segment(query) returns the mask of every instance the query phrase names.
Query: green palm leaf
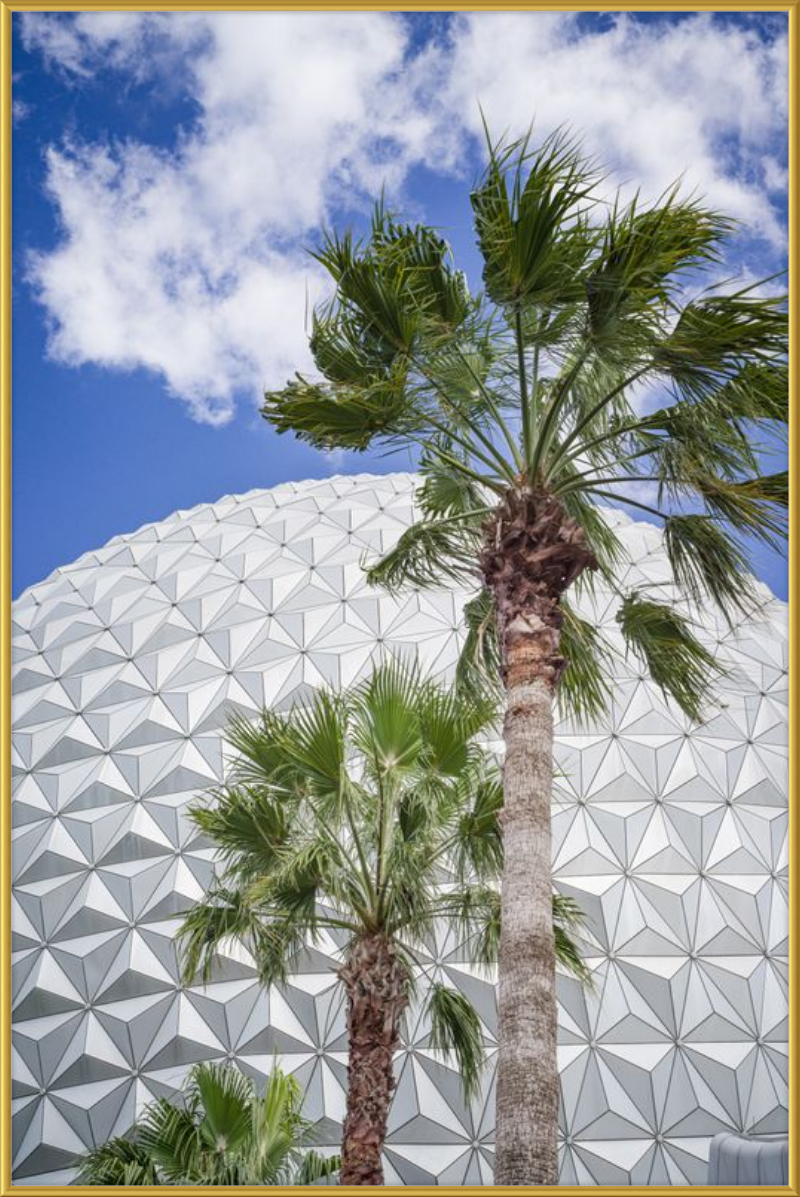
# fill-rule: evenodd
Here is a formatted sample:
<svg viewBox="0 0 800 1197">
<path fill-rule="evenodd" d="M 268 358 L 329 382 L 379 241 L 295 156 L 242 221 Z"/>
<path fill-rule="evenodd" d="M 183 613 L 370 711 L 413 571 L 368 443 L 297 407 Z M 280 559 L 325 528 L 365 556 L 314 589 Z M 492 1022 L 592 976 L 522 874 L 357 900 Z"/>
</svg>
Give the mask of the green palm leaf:
<svg viewBox="0 0 800 1197">
<path fill-rule="evenodd" d="M 748 572 L 746 558 L 742 550 L 715 520 L 705 515 L 673 515 L 666 519 L 664 525 L 664 543 L 677 583 L 699 608 L 709 596 L 728 617 L 752 609 L 754 600 L 752 576 Z"/>
<path fill-rule="evenodd" d="M 574 899 L 559 893 L 553 893 L 553 915 L 556 959 L 563 969 L 587 987 L 591 988 L 591 973 L 573 936 L 580 930 L 584 920 L 583 913 Z"/>
<path fill-rule="evenodd" d="M 393 591 L 409 585 L 424 588 L 441 579 L 463 582 L 475 575 L 474 556 L 478 537 L 474 529 L 470 529 L 467 519 L 425 520 L 412 525 L 403 531 L 394 548 L 367 569 L 367 580 L 372 585 L 380 586 Z"/>
<path fill-rule="evenodd" d="M 560 647 L 565 661 L 565 668 L 558 690 L 559 703 L 563 710 L 580 724 L 589 724 L 603 717 L 607 712 L 611 696 L 609 681 L 612 662 L 611 649 L 594 624 L 578 615 L 570 603 L 563 601 L 561 607 L 564 617 L 561 633 Z"/>
<path fill-rule="evenodd" d="M 261 1095 L 253 1082 L 232 1066 L 203 1063 L 194 1066 L 176 1103 L 160 1098 L 146 1107 L 130 1139 L 115 1139 L 87 1153 L 79 1160 L 78 1177 L 82 1185 L 284 1185 L 303 1184 L 334 1175 L 339 1167 L 338 1158 L 323 1159 L 306 1145 L 314 1132 L 302 1113 L 302 1095 L 297 1081 L 275 1066 Z"/>
<path fill-rule="evenodd" d="M 786 536 L 786 513 L 788 506 L 788 474 L 784 471 L 773 475 L 755 477 L 737 482 L 730 482 L 715 478 L 706 477 L 698 480 L 697 489 L 712 514 L 719 519 L 727 521 L 739 530 L 761 540 L 771 547 L 779 549 Z"/>
<path fill-rule="evenodd" d="M 503 803 L 502 779 L 497 768 L 485 768 L 466 784 L 468 795 L 468 806 L 458 820 L 454 834 L 453 861 L 456 875 L 464 880 L 473 879 L 478 880 L 496 878 L 501 874 L 503 851 L 499 817 Z"/>
<path fill-rule="evenodd" d="M 482 179 L 470 195 L 479 245 L 484 264 L 483 281 L 491 301 L 505 308 L 520 301 L 552 308 L 572 302 L 580 295 L 581 275 L 596 236 L 582 217 L 582 208 L 596 183 L 596 174 L 582 154 L 579 145 L 562 131 L 557 131 L 533 151 L 528 138 L 505 144 L 489 145 L 489 164 Z M 510 190 L 506 169 L 514 163 Z"/>
<path fill-rule="evenodd" d="M 493 599 L 489 590 L 484 587 L 475 598 L 465 604 L 462 616 L 466 629 L 466 634 L 456 669 L 456 687 L 458 691 L 469 697 L 486 693 L 498 702 L 501 694 L 501 676 L 500 659 Z"/>
<path fill-rule="evenodd" d="M 236 1151 L 250 1132 L 251 1124 L 251 1110 L 255 1097 L 254 1089 L 251 1081 L 237 1070 L 212 1064 L 200 1064 L 193 1070 L 191 1085 L 196 1094 L 196 1100 L 203 1113 L 198 1129 L 206 1148 L 216 1152 Z"/>
<path fill-rule="evenodd" d="M 312 1150 L 304 1152 L 301 1163 L 292 1183 L 299 1185 L 311 1185 L 335 1177 L 339 1172 L 341 1165 L 341 1156 L 335 1155 L 325 1157 Z"/>
<path fill-rule="evenodd" d="M 687 399 L 697 400 L 712 392 L 729 378 L 736 378 L 744 367 L 752 363 L 769 364 L 786 354 L 788 347 L 786 331 L 785 297 L 760 297 L 741 293 L 736 295 L 712 295 L 693 301 L 684 307 L 673 330 L 659 346 L 656 358 L 657 367 L 669 375 L 679 390 Z"/>
<path fill-rule="evenodd" d="M 671 302 L 686 272 L 719 260 L 721 240 L 731 230 L 731 222 L 719 214 L 706 210 L 699 202 L 681 199 L 676 186 L 651 208 L 643 208 L 638 197 L 625 207 L 615 206 L 605 223 L 603 248 L 587 282 L 588 314 L 591 340 L 594 347 L 613 357 L 624 356 L 635 362 L 636 352 L 647 352 L 660 332 L 666 309 Z"/>
<path fill-rule="evenodd" d="M 480 1020 L 474 1007 L 465 995 L 440 983 L 433 983 L 430 987 L 426 999 L 426 1009 L 431 1021 L 430 1046 L 455 1060 L 466 1099 L 470 1100 L 478 1091 L 485 1058 Z"/>
<path fill-rule="evenodd" d="M 265 393 L 262 413 L 280 433 L 292 431 L 303 441 L 323 450 L 339 447 L 359 451 L 366 449 L 376 436 L 412 432 L 425 423 L 423 417 L 410 403 L 405 389 L 406 373 L 403 366 L 387 371 L 385 378 L 372 378 L 357 386 L 342 385 L 331 387 L 310 382 L 299 376 L 282 390 Z"/>
<path fill-rule="evenodd" d="M 110 1186 L 127 1185 L 158 1185 L 158 1175 L 156 1167 L 148 1152 L 140 1144 L 119 1136 L 93 1149 L 79 1159 L 75 1179 L 75 1184 L 89 1186 L 106 1185 Z"/>
<path fill-rule="evenodd" d="M 137 1127 L 138 1141 L 168 1183 L 180 1183 L 182 1178 L 201 1176 L 207 1166 L 204 1160 L 204 1146 L 193 1110 L 176 1106 L 162 1096 L 146 1108 Z"/>
<path fill-rule="evenodd" d="M 285 795 L 276 796 L 254 787 L 247 788 L 235 785 L 216 792 L 214 805 L 195 803 L 190 806 L 188 815 L 197 828 L 214 842 L 224 860 L 235 866 L 239 877 L 260 876 L 273 866 L 290 830 L 292 815 L 291 804 Z"/>
<path fill-rule="evenodd" d="M 691 719 L 698 720 L 719 670 L 713 655 L 693 634 L 689 621 L 670 605 L 656 602 L 635 592 L 626 597 L 617 616 L 625 640 L 647 667 L 651 677 L 666 695 L 670 696 Z"/>
</svg>

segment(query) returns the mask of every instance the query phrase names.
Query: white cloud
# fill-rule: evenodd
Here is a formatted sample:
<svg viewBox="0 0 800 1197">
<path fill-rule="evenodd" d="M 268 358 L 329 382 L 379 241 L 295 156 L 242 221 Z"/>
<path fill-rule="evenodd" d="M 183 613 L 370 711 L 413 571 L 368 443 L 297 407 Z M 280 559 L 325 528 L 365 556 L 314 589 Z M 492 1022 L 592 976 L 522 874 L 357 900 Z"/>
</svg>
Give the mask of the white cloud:
<svg viewBox="0 0 800 1197">
<path fill-rule="evenodd" d="M 580 35 L 573 14 L 487 13 L 456 17 L 447 38 L 411 51 L 408 19 L 392 13 L 209 13 L 160 14 L 84 13 L 69 21 L 46 14 L 25 14 L 25 42 L 79 86 L 90 86 L 96 73 L 114 71 L 117 83 L 148 81 L 182 90 L 195 102 L 198 116 L 169 152 L 135 141 L 108 144 L 74 141 L 50 147 L 47 156 L 48 188 L 62 225 L 57 248 L 31 259 L 31 280 L 51 319 L 50 353 L 65 363 L 153 369 L 198 419 L 221 423 L 232 414 L 237 393 L 255 394 L 308 364 L 303 313 L 324 282 L 301 246 L 338 207 L 361 205 L 385 183 L 390 194 L 401 192 L 411 167 L 420 162 L 439 172 L 472 170 L 481 102 L 494 129 L 524 127 L 535 112 L 542 132 L 566 121 L 585 133 L 588 146 L 618 172 L 655 194 L 681 171 L 714 202 L 738 216 L 775 246 L 783 232 L 766 192 L 780 192 L 782 163 L 776 146 L 785 122 L 786 68 L 784 43 L 765 47 L 755 35 L 697 17 L 656 27 L 619 19 L 606 31 Z"/>
<path fill-rule="evenodd" d="M 536 14 L 537 21 L 513 13 L 483 13 L 460 17 L 454 40 L 454 54 L 446 104 L 479 131 L 480 119 L 475 101 L 477 96 L 492 129 L 525 130 L 533 114 L 542 132 L 565 123 L 582 132 L 587 148 L 614 171 L 615 179 L 628 179 L 653 199 L 681 175 L 688 190 L 697 188 L 710 202 L 745 222 L 753 230 L 774 243 L 782 243 L 784 232 L 764 193 L 764 184 L 771 188 L 776 173 L 763 159 L 765 145 L 777 137 L 784 141 L 788 91 L 788 71 L 785 40 L 766 46 L 755 32 L 734 26 L 720 27 L 708 15 L 651 25 L 620 15 L 606 31 L 584 32 L 576 14 Z"/>
<path fill-rule="evenodd" d="M 63 237 L 55 251 L 33 257 L 30 276 L 53 320 L 51 350 L 58 359 L 76 366 L 86 361 L 117 368 L 140 366 L 157 371 L 197 418 L 219 423 L 230 417 L 237 391 L 257 392 L 263 383 L 277 384 L 309 360 L 303 323 L 307 299 L 319 293 L 321 273 L 300 245 L 337 202 L 378 189 L 385 175 L 400 182 L 428 132 L 424 115 L 406 126 L 393 79 L 402 67 L 405 41 L 404 25 L 388 16 L 226 14 L 191 19 L 105 14 L 102 23 L 87 13 L 72 25 L 31 18 L 25 28 L 29 45 L 40 44 L 45 55 L 81 78 L 94 70 L 99 56 L 122 71 L 133 61 L 141 72 L 142 48 L 156 43 L 169 58 L 176 47 L 191 51 L 188 81 L 201 115 L 197 127 L 184 134 L 173 154 L 134 141 L 111 145 L 72 143 L 48 150 L 48 188 L 60 215 Z"/>
</svg>

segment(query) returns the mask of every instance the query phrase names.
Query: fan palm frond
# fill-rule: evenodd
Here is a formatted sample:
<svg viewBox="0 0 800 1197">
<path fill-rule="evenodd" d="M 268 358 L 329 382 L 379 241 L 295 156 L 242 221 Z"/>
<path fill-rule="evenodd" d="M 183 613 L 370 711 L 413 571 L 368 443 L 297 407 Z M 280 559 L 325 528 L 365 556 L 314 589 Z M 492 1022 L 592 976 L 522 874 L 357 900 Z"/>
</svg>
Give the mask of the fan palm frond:
<svg viewBox="0 0 800 1197">
<path fill-rule="evenodd" d="M 583 217 L 583 206 L 597 184 L 597 172 L 582 153 L 580 145 L 562 129 L 547 137 L 538 148 L 532 149 L 529 136 L 513 142 L 489 144 L 489 163 L 483 176 L 470 195 L 478 241 L 484 264 L 483 279 L 488 296 L 502 308 L 513 308 L 520 300 L 552 309 L 574 301 L 580 295 L 581 275 L 597 236 Z M 508 167 L 513 166 L 509 188 Z"/>
<path fill-rule="evenodd" d="M 203 1113 L 198 1126 L 198 1132 L 206 1148 L 219 1153 L 238 1150 L 251 1130 L 251 1111 L 256 1096 L 253 1084 L 250 1079 L 236 1069 L 223 1067 L 210 1063 L 202 1063 L 193 1069 L 190 1082 L 192 1097 Z"/>
<path fill-rule="evenodd" d="M 659 603 L 633 591 L 625 599 L 616 617 L 626 641 L 647 668 L 653 680 L 665 694 L 670 696 L 691 719 L 698 720 L 712 690 L 713 682 L 720 670 L 714 656 L 693 634 L 689 620 L 669 604 Z"/>
<path fill-rule="evenodd" d="M 263 928 L 261 920 L 241 889 L 229 887 L 216 882 L 210 888 L 202 900 L 190 908 L 183 917 L 176 937 L 181 955 L 182 973 L 185 983 L 191 984 L 199 974 L 204 983 L 210 980 L 217 955 L 226 944 L 238 942 L 252 952 L 260 945 Z"/>
<path fill-rule="evenodd" d="M 784 471 L 773 475 L 755 477 L 736 482 L 723 481 L 717 478 L 704 477 L 697 480 L 697 490 L 711 513 L 717 518 L 728 522 L 740 532 L 757 538 L 773 548 L 779 549 L 786 539 L 786 514 L 788 506 L 788 473 Z"/>
<path fill-rule="evenodd" d="M 559 645 L 566 665 L 559 687 L 559 702 L 564 712 L 581 724 L 590 724 L 606 714 L 611 696 L 610 681 L 613 652 L 595 625 L 587 619 L 579 616 L 570 603 L 563 601 L 561 606 L 564 617 Z"/>
<path fill-rule="evenodd" d="M 470 1100 L 478 1090 L 485 1059 L 482 1030 L 479 1017 L 473 1005 L 463 993 L 439 983 L 432 983 L 426 997 L 426 1009 L 431 1021 L 430 1046 L 455 1060 L 466 1099 Z"/>
<path fill-rule="evenodd" d="M 674 328 L 658 347 L 656 361 L 659 370 L 668 374 L 681 394 L 690 401 L 695 401 L 714 391 L 726 380 L 736 378 L 747 364 L 769 364 L 785 355 L 788 348 L 784 296 L 761 297 L 743 292 L 735 295 L 709 295 L 688 303 L 681 311 Z"/>
<path fill-rule="evenodd" d="M 638 195 L 626 206 L 617 205 L 611 210 L 604 229 L 602 250 L 587 283 L 589 333 L 593 346 L 611 356 L 618 356 L 621 349 L 632 350 L 631 359 L 635 361 L 636 352 L 647 352 L 661 329 L 666 310 L 687 272 L 719 260 L 722 239 L 731 229 L 731 222 L 719 214 L 705 209 L 699 201 L 681 198 L 678 187 L 674 187 L 650 207 L 644 207 Z"/>
<path fill-rule="evenodd" d="M 754 602 L 753 580 L 747 569 L 747 561 L 743 551 L 726 531 L 713 519 L 706 515 L 671 515 L 664 521 L 664 544 L 676 581 L 683 591 L 699 607 L 709 596 L 728 617 L 751 610 Z"/>
<path fill-rule="evenodd" d="M 312 1124 L 302 1115 L 302 1093 L 296 1080 L 274 1067 L 260 1095 L 255 1083 L 232 1066 L 201 1062 L 192 1068 L 176 1103 L 161 1097 L 146 1107 L 133 1131 L 131 1140 L 118 1138 L 87 1153 L 79 1161 L 78 1175 L 81 1185 L 281 1185 L 303 1184 L 336 1174 L 340 1163 L 337 1157 L 324 1159 L 306 1145 L 313 1136 Z"/>
<path fill-rule="evenodd" d="M 111 1186 L 125 1185 L 136 1186 L 158 1184 L 157 1167 L 147 1151 L 139 1144 L 123 1137 L 118 1137 L 96 1147 L 78 1159 L 75 1184 L 90 1186 L 106 1185 Z"/>
<path fill-rule="evenodd" d="M 500 657 L 493 599 L 489 590 L 484 587 L 477 596 L 466 603 L 463 610 L 463 617 L 466 628 L 466 635 L 456 667 L 456 688 L 463 694 L 473 696 L 484 692 L 499 700 L 501 689 Z"/>
<path fill-rule="evenodd" d="M 433 584 L 434 580 L 449 579 L 458 583 L 474 578 L 476 572 L 474 563 L 477 534 L 469 525 L 469 515 L 438 520 L 423 520 L 404 530 L 394 548 L 366 569 L 368 583 L 390 590 L 397 590 L 405 586 L 427 587 Z"/>
</svg>

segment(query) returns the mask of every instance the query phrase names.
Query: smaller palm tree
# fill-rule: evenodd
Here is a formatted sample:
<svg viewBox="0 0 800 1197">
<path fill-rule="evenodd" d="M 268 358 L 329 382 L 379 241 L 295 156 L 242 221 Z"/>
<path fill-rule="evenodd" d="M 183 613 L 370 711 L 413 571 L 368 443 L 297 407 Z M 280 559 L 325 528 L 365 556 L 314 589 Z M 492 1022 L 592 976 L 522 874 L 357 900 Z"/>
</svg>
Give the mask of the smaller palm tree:
<svg viewBox="0 0 800 1197">
<path fill-rule="evenodd" d="M 337 1173 L 339 1158 L 324 1158 L 308 1147 L 312 1132 L 311 1125 L 302 1115 L 302 1093 L 297 1081 L 277 1068 L 269 1075 L 263 1095 L 258 1094 L 252 1081 L 233 1067 L 201 1062 L 191 1070 L 179 1105 L 161 1097 L 147 1107 L 129 1138 L 119 1137 L 90 1151 L 78 1161 L 77 1185 L 274 1185 L 309 1184 Z"/>
<path fill-rule="evenodd" d="M 338 977 L 346 992 L 349 1053 L 347 1106 L 343 1137 L 341 1183 L 383 1184 L 381 1157 L 394 1082 L 393 1057 L 400 1044 L 401 1021 L 437 929 L 452 928 L 474 962 L 494 963 L 499 932 L 500 904 L 497 883 L 502 865 L 502 840 L 497 816 L 503 801 L 497 765 L 477 741 L 488 732 L 495 715 L 494 703 L 476 693 L 460 695 L 390 661 L 342 696 L 319 691 L 308 707 L 293 709 L 287 718 L 267 709 L 256 724 L 236 720 L 228 737 L 239 755 L 213 805 L 195 805 L 190 816 L 221 850 L 221 874 L 209 894 L 186 915 L 180 932 L 186 981 L 210 978 L 219 951 L 234 941 L 246 946 L 265 984 L 284 981 L 306 944 L 328 931 L 344 945 Z M 483 1061 L 483 1038 L 478 1014 L 463 994 L 430 977 L 418 997 L 430 1020 L 432 1046 L 455 1058 L 467 1098 L 477 1086 Z M 569 902 L 556 898 L 555 910 L 561 959 L 578 974 L 584 970 L 567 928 L 578 912 Z"/>
</svg>

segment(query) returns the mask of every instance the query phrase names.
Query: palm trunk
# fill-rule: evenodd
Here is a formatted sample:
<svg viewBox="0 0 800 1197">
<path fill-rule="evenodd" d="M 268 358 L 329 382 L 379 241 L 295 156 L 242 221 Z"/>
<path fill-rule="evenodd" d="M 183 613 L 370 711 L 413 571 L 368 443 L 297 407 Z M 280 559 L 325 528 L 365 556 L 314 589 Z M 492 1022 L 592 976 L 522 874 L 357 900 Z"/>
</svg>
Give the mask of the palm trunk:
<svg viewBox="0 0 800 1197">
<path fill-rule="evenodd" d="M 564 663 L 560 655 L 560 597 L 583 569 L 596 567 L 580 528 L 567 517 L 559 502 L 540 492 L 524 489 L 511 492 L 485 528 L 485 547 L 480 560 L 484 578 L 493 595 L 506 692 L 504 784 L 503 831 L 504 861 L 498 970 L 498 1040 L 495 1183 L 499 1185 L 553 1185 L 558 1181 L 558 1094 L 555 950 L 552 917 L 551 837 L 551 802 L 553 759 L 553 698 Z"/>
<path fill-rule="evenodd" d="M 556 1051 L 557 1019 L 552 901 L 550 816 L 553 743 L 552 682 L 525 669 L 516 681 L 508 681 L 504 736 L 505 742 L 503 832 L 504 848 L 498 998 L 498 1065 L 496 1095 L 496 1185 L 547 1185 L 557 1183 L 558 1076 Z M 520 651 L 508 653 L 509 674 L 516 674 Z"/>
<path fill-rule="evenodd" d="M 339 973 L 347 993 L 347 1022 L 349 1051 L 347 1109 L 344 1127 L 340 1181 L 341 1185 L 383 1185 L 382 1153 L 392 1092 L 394 1088 L 393 1057 L 400 1040 L 400 1020 L 408 999 L 408 974 L 390 942 L 379 934 L 365 935 L 356 942 L 346 963 Z"/>
</svg>

